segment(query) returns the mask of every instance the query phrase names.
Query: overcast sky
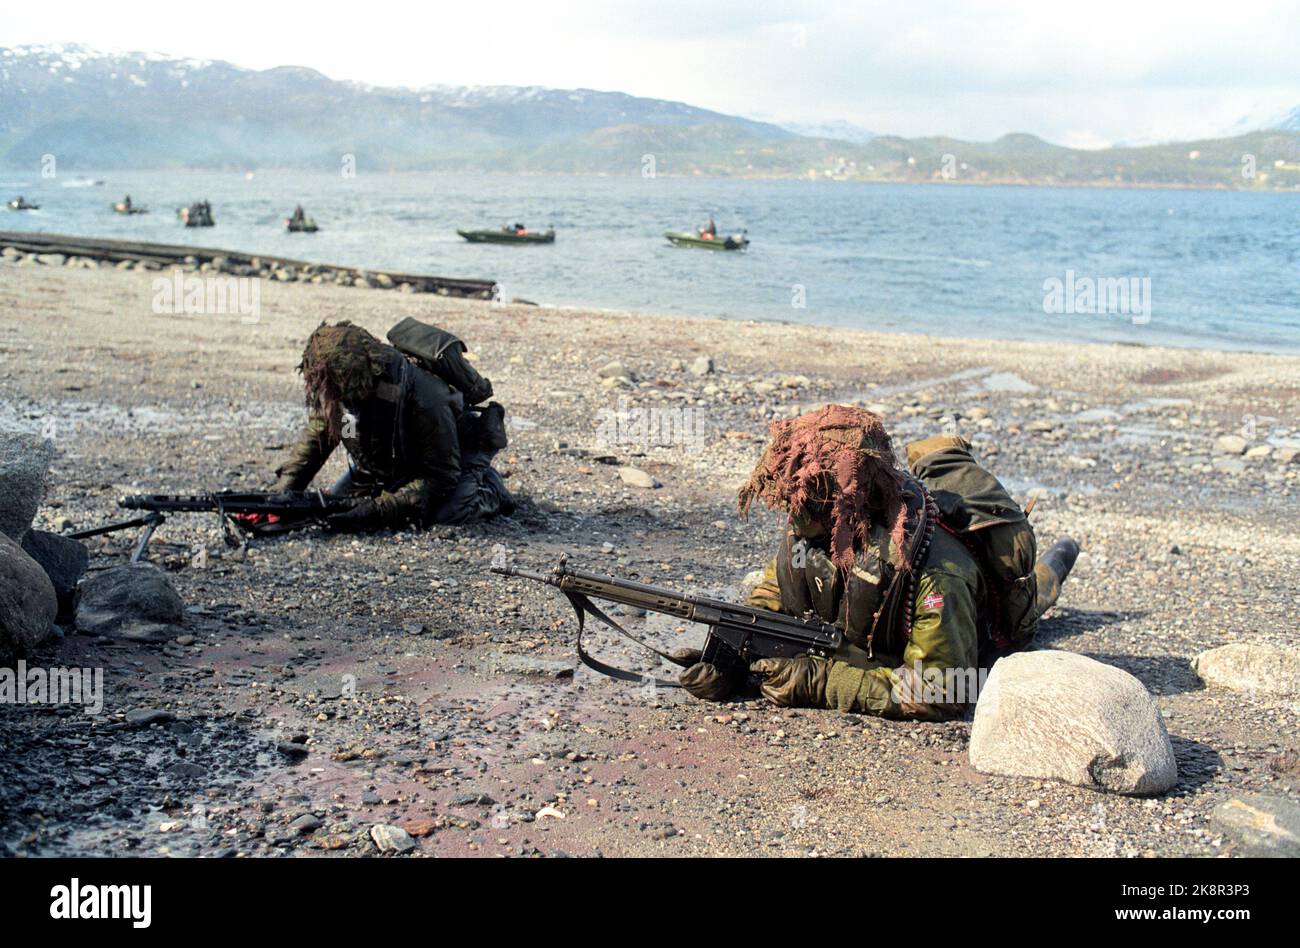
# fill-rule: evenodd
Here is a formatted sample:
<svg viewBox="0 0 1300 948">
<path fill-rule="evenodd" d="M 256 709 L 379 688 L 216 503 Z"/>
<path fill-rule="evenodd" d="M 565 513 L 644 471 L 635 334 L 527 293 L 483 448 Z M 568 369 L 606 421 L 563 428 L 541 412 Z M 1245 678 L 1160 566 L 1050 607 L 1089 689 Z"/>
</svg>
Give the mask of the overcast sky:
<svg viewBox="0 0 1300 948">
<path fill-rule="evenodd" d="M 331 77 L 383 85 L 490 84 L 584 87 L 678 100 L 730 113 L 783 121 L 849 120 L 878 132 L 987 140 L 1011 131 L 1028 131 L 1062 144 L 1094 148 L 1115 142 L 1183 139 L 1227 133 L 1241 118 L 1269 119 L 1300 105 L 1300 2 L 1254 0 L 1247 4 L 1121 0 L 1006 2 L 788 0 L 514 0 L 444 3 L 385 0 L 299 3 L 235 0 L 186 7 L 175 2 L 70 0 L 51 5 L 6 0 L 0 23 L 0 46 L 77 42 L 108 51 L 152 51 L 261 68 L 287 64 L 311 66 Z"/>
</svg>

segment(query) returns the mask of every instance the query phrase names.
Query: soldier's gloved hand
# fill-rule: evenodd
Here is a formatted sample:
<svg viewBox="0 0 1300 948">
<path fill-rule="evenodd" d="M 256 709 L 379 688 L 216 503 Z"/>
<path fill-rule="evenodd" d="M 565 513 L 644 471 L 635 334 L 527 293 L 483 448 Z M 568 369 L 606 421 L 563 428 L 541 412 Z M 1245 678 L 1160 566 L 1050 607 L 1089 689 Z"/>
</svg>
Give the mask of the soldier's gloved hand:
<svg viewBox="0 0 1300 948">
<path fill-rule="evenodd" d="M 722 701 L 731 695 L 732 683 L 714 664 L 697 661 L 701 653 L 693 649 L 680 649 L 671 653 L 675 661 L 683 662 L 693 657 L 697 660 L 684 670 L 679 677 L 679 682 L 685 691 L 700 699 L 711 701 Z"/>
<path fill-rule="evenodd" d="M 694 648 L 679 648 L 673 650 L 668 653 L 671 660 L 677 664 L 684 668 L 688 668 L 695 664 L 700 662 L 702 658 L 702 650 Z"/>
<path fill-rule="evenodd" d="M 382 517 L 378 506 L 372 498 L 364 498 L 348 510 L 333 514 L 327 517 L 326 525 L 329 529 L 341 532 L 353 532 L 373 529 L 382 526 Z"/>
<path fill-rule="evenodd" d="M 793 659 L 771 658 L 761 659 L 750 664 L 750 671 L 763 676 L 760 688 L 761 694 L 774 704 L 784 707 L 825 707 L 826 684 L 831 664 L 828 660 L 806 656 L 799 656 Z"/>
</svg>

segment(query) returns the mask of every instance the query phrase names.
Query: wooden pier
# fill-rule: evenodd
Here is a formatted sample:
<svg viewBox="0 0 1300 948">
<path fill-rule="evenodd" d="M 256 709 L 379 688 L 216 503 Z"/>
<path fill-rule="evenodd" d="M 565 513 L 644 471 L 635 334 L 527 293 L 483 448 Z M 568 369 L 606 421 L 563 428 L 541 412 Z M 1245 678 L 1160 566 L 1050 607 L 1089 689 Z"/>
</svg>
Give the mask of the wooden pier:
<svg viewBox="0 0 1300 948">
<path fill-rule="evenodd" d="M 294 280 L 354 284 L 359 280 L 368 286 L 475 299 L 493 299 L 497 287 L 493 281 L 438 277 L 314 262 L 261 254 L 251 254 L 223 249 L 33 232 L 0 231 L 0 252 L 9 247 L 20 253 L 40 255 L 58 254 L 66 258 L 79 258 L 116 264 L 137 263 L 149 268 L 180 267 L 198 268 L 206 264 L 220 272 L 277 279 L 290 275 Z"/>
</svg>

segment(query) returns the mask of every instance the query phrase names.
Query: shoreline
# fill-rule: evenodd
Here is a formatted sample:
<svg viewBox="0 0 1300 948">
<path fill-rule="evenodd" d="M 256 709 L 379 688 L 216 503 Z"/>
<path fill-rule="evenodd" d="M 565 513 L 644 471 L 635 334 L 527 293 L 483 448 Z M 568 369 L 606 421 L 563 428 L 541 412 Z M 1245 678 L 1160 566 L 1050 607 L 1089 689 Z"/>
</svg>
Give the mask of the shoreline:
<svg viewBox="0 0 1300 948">
<path fill-rule="evenodd" d="M 158 273 L 180 271 L 198 276 L 230 275 L 259 277 L 265 282 L 300 282 L 320 286 L 342 281 L 342 274 L 358 283 L 358 288 L 411 290 L 416 283 L 447 284 L 491 283 L 499 289 L 500 283 L 467 278 L 404 274 L 384 269 L 279 258 L 272 255 L 196 245 L 137 244 L 194 252 L 198 263 L 164 266 L 152 261 L 138 260 L 132 268 L 124 262 L 60 255 L 63 267 L 121 268 Z M 714 320 L 734 324 L 761 324 L 884 335 L 925 340 L 944 340 L 978 344 L 1000 343 L 1011 344 L 1032 343 L 1047 346 L 1103 346 L 1138 349 L 1249 355 L 1300 359 L 1300 346 L 1291 352 L 1252 348 L 1250 342 L 1231 348 L 1203 345 L 1062 337 L 1058 339 L 1020 338 L 992 335 L 965 336 L 921 330 L 881 329 L 757 316 L 734 316 L 717 313 L 684 313 L 649 309 L 637 310 L 573 303 L 546 303 L 515 298 L 495 305 L 516 305 L 563 313 L 597 313 L 659 319 L 673 318 Z M 133 243 L 116 238 L 56 234 L 46 231 L 12 231 L 12 235 L 37 234 L 43 239 L 63 238 L 125 246 Z M 46 267 L 35 252 L 19 251 L 21 264 L 7 255 L 10 249 L 0 244 L 7 254 L 0 257 L 0 266 L 21 266 Z M 1084 315 L 1081 319 L 1118 319 L 1117 315 Z M 249 261 L 265 260 L 258 269 L 247 265 Z M 218 265 L 207 263 L 215 254 Z"/>
<path fill-rule="evenodd" d="M 1207 353 L 1225 355 L 1241 355 L 1300 360 L 1300 350 L 1282 352 L 1249 348 L 1222 348 L 1211 346 L 1177 345 L 1161 342 L 1143 342 L 1114 340 L 1017 338 L 998 336 L 968 336 L 919 330 L 893 329 L 880 329 L 784 319 L 702 313 L 680 313 L 658 310 L 631 310 L 590 305 L 535 302 L 520 303 L 512 301 L 513 305 L 535 306 L 539 309 L 576 314 L 599 313 L 603 315 L 658 319 L 706 320 L 728 323 L 801 327 L 817 330 L 855 333 L 907 339 L 920 339 L 983 345 L 994 343 L 1036 345 L 1046 347 L 1076 346 L 1109 347 L 1175 353 Z"/>
</svg>

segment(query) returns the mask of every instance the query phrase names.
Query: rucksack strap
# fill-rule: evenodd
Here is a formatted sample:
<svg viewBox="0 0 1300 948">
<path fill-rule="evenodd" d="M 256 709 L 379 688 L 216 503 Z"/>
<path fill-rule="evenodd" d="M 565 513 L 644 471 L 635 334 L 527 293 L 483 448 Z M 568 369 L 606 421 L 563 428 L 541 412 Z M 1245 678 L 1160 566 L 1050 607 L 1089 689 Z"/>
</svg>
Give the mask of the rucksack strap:
<svg viewBox="0 0 1300 948">
<path fill-rule="evenodd" d="M 921 481 L 909 475 L 907 479 L 908 491 L 904 493 L 904 502 L 908 504 L 908 529 L 902 552 L 903 561 L 895 572 L 867 638 L 867 651 L 869 656 L 874 656 L 874 641 L 878 628 L 898 628 L 904 642 L 910 642 L 911 638 L 916 583 L 920 568 L 928 552 L 935 529 L 939 521 L 939 513 L 933 497 Z"/>
</svg>

